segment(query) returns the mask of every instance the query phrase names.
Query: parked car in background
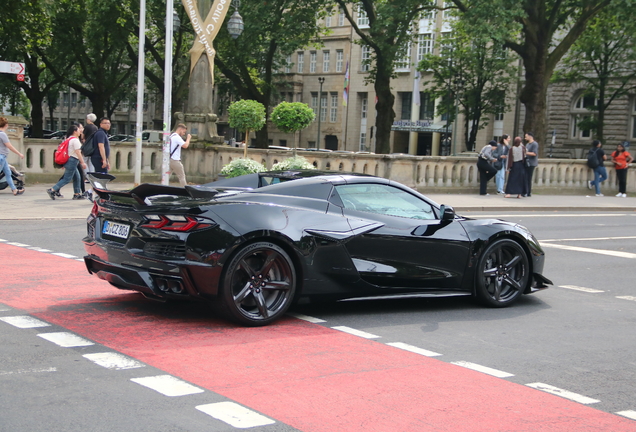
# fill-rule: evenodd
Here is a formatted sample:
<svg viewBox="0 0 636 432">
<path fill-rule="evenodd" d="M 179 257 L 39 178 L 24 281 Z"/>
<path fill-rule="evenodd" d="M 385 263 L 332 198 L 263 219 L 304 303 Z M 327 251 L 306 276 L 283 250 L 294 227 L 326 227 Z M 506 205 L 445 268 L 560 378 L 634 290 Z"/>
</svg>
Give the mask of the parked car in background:
<svg viewBox="0 0 636 432">
<path fill-rule="evenodd" d="M 124 142 L 131 142 L 135 141 L 135 137 L 131 135 L 121 134 L 117 134 L 109 136 L 109 141 Z"/>
<path fill-rule="evenodd" d="M 157 130 L 144 130 L 142 133 L 142 142 L 157 143 L 163 143 L 163 131 Z"/>
<path fill-rule="evenodd" d="M 63 131 L 59 130 L 49 134 L 43 135 L 43 138 L 48 139 L 62 139 L 65 137 L 66 133 L 66 131 Z"/>
</svg>

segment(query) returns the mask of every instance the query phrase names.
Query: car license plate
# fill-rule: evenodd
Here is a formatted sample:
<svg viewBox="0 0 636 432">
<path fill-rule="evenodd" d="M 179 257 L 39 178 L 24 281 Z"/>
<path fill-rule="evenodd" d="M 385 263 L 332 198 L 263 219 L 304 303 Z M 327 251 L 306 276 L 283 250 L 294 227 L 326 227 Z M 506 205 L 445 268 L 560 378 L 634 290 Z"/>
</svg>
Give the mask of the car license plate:
<svg viewBox="0 0 636 432">
<path fill-rule="evenodd" d="M 108 221 L 104 221 L 103 226 L 102 233 L 106 235 L 112 236 L 124 239 L 128 238 L 130 227 L 129 225 Z"/>
</svg>

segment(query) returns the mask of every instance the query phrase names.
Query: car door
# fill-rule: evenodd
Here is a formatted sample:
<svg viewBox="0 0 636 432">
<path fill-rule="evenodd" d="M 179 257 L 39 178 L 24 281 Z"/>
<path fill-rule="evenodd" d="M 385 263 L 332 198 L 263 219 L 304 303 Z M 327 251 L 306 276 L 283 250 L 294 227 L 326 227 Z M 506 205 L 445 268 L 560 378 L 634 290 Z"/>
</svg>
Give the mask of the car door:
<svg viewBox="0 0 636 432">
<path fill-rule="evenodd" d="M 352 219 L 357 218 L 376 221 L 382 223 L 381 227 L 351 239 L 346 243 L 346 247 L 363 280 L 381 287 L 412 290 L 425 289 L 438 289 L 451 290 L 460 288 L 469 256 L 469 240 L 460 220 L 440 220 L 439 210 L 417 194 L 391 184 L 365 183 L 335 185 L 335 190 L 342 202 L 343 214 Z"/>
</svg>

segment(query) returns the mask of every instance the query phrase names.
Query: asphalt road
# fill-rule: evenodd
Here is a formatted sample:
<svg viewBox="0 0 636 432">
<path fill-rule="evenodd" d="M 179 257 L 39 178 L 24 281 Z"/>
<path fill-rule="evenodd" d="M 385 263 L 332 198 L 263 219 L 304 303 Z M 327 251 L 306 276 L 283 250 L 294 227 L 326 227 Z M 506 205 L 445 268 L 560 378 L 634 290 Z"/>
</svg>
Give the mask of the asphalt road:
<svg viewBox="0 0 636 432">
<path fill-rule="evenodd" d="M 502 381 L 549 390 L 553 386 L 559 394 L 606 413 L 622 413 L 635 419 L 621 430 L 636 430 L 636 283 L 636 217 L 633 213 L 597 212 L 588 213 L 540 212 L 498 214 L 470 213 L 472 217 L 497 216 L 526 225 L 544 245 L 547 256 L 544 274 L 554 282 L 554 287 L 521 299 L 513 308 L 487 309 L 463 298 L 351 302 L 296 307 L 293 313 L 318 319 L 316 326 L 366 332 L 361 337 L 375 336 L 374 341 L 427 350 L 425 354 L 445 363 L 453 363 L 501 376 Z M 106 348 L 99 344 L 68 349 L 50 345 L 41 339 L 36 344 L 38 329 L 28 329 L 29 337 L 24 337 L 24 330 L 0 323 L 0 403 L 1 431 L 35 430 L 128 430 L 133 431 L 236 430 L 227 424 L 192 411 L 191 407 L 232 400 L 215 392 L 188 395 L 184 398 L 163 398 L 131 383 L 130 378 L 161 375 L 165 372 L 146 363 L 141 375 L 137 369 L 124 370 L 115 381 L 109 372 L 79 360 L 78 355 L 101 353 Z M 1 221 L 0 239 L 79 257 L 83 255 L 81 240 L 86 226 L 82 220 L 51 220 L 47 221 Z M 183 314 L 205 321 L 209 317 L 207 309 L 199 305 L 157 305 L 131 293 L 125 304 L 142 310 L 165 322 Z M 298 430 L 282 421 L 258 427 L 252 430 L 274 431 Z M 66 315 L 46 331 L 61 332 L 72 326 L 72 314 Z M 0 317 L 12 315 L 13 308 L 3 307 L 0 300 Z M 22 264 L 34 272 L 39 272 L 38 261 Z M 484 401 L 485 412 L 492 402 Z M 208 366 L 210 374 L 214 374 L 214 366 Z"/>
</svg>

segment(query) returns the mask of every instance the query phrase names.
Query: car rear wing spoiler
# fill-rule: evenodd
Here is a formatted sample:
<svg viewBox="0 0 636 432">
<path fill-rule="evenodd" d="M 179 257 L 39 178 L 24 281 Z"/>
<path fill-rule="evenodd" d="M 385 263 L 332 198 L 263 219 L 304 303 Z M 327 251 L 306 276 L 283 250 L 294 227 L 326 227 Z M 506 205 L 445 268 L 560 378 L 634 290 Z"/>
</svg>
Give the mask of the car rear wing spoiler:
<svg viewBox="0 0 636 432">
<path fill-rule="evenodd" d="M 154 196 L 179 196 L 195 198 L 212 198 L 221 192 L 227 190 L 250 190 L 246 188 L 229 187 L 227 188 L 212 188 L 198 185 L 192 186 L 186 185 L 185 188 L 179 187 L 155 184 L 145 183 L 125 191 L 119 191 L 108 189 L 108 183 L 117 178 L 110 174 L 91 172 L 85 175 L 93 187 L 93 191 L 102 199 L 110 200 L 111 196 L 128 197 L 133 198 L 139 205 L 146 206 L 151 205 L 150 201 L 146 199 Z"/>
</svg>

